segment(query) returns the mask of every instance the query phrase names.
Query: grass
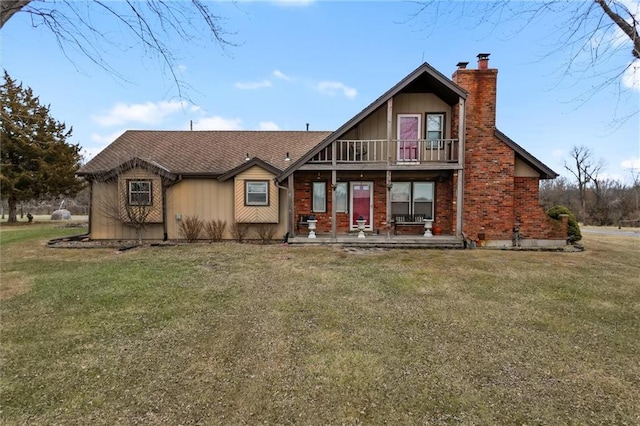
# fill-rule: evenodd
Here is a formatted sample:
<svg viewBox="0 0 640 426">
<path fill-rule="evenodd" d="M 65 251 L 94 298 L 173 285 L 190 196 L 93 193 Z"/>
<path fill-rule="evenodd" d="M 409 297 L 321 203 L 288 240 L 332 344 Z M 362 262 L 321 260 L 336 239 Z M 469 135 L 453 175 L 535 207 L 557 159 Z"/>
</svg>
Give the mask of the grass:
<svg viewBox="0 0 640 426">
<path fill-rule="evenodd" d="M 585 235 L 585 253 L 407 250 L 355 253 L 329 248 L 302 248 L 225 243 L 137 249 L 121 253 L 106 249 L 77 250 L 44 248 L 46 239 L 72 231 L 39 226 L 1 229 L 2 283 L 22 282 L 21 290 L 2 294 L 0 417 L 3 424 L 293 424 L 638 424 L 640 420 L 640 342 L 639 238 Z"/>
</svg>

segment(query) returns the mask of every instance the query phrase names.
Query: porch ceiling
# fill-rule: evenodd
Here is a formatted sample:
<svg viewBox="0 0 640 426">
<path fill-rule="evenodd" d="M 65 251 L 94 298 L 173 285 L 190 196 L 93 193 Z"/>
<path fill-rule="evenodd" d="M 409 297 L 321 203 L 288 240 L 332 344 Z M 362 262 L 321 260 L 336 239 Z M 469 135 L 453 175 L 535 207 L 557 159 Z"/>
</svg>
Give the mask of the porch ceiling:
<svg viewBox="0 0 640 426">
<path fill-rule="evenodd" d="M 446 86 L 442 81 L 431 74 L 425 72 L 420 75 L 403 88 L 400 93 L 432 93 L 452 106 L 459 102 L 459 95 L 451 90 L 451 88 Z"/>
</svg>

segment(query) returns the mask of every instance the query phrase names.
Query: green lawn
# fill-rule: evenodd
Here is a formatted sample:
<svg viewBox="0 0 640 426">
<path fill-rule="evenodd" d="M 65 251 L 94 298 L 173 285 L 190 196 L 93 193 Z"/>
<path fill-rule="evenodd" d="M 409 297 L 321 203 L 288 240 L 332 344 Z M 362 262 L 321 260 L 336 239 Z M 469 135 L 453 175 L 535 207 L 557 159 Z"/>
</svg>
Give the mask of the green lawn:
<svg viewBox="0 0 640 426">
<path fill-rule="evenodd" d="M 46 249 L 46 239 L 84 230 L 64 229 L 43 225 L 0 228 L 2 288 L 0 293 L 1 329 L 0 423 L 9 424 L 393 424 L 640 424 L 640 238 L 587 235 L 585 253 L 407 250 L 352 253 L 335 248 L 301 248 L 228 243 L 136 249 L 120 253 L 110 249 Z"/>
</svg>

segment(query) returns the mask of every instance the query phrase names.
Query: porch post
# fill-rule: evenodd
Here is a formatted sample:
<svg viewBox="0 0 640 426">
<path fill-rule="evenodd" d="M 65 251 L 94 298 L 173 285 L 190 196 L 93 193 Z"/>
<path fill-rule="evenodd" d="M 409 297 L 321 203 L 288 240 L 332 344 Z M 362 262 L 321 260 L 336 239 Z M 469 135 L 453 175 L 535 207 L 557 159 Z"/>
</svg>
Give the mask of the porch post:
<svg viewBox="0 0 640 426">
<path fill-rule="evenodd" d="M 389 190 L 391 183 L 391 171 L 389 168 L 391 162 L 392 148 L 392 142 L 393 104 L 393 98 L 391 97 L 387 102 L 387 140 L 386 183 L 387 192 L 386 193 L 386 224 L 388 229 L 391 219 L 391 207 L 390 190 Z"/>
<path fill-rule="evenodd" d="M 458 136 L 459 140 L 458 153 L 458 163 L 460 167 L 458 171 L 456 202 L 456 236 L 461 238 L 463 230 L 463 196 L 464 192 L 465 164 L 465 101 L 463 98 L 459 98 L 459 111 Z"/>
<path fill-rule="evenodd" d="M 295 208 L 294 203 L 294 194 L 295 190 L 294 185 L 294 180 L 293 173 L 288 176 L 288 189 L 287 193 L 288 203 L 288 230 L 291 237 L 295 236 L 294 231 L 295 222 L 296 224 L 294 213 Z"/>
<path fill-rule="evenodd" d="M 331 234 L 334 239 L 337 237 L 337 220 L 336 216 L 337 208 L 335 200 L 335 190 L 337 181 L 337 177 L 336 164 L 337 163 L 336 156 L 336 142 L 333 140 L 331 149 L 332 155 L 331 185 L 331 206 L 332 204 L 331 213 L 331 219 L 332 217 L 331 226 Z"/>
</svg>

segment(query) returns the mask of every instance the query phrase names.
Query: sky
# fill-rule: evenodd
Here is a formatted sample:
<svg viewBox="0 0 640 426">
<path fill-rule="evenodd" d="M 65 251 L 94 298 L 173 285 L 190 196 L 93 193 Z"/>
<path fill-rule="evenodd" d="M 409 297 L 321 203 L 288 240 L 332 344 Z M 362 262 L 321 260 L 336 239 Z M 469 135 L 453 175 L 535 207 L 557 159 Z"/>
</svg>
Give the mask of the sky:
<svg viewBox="0 0 640 426">
<path fill-rule="evenodd" d="M 0 58 L 3 68 L 16 80 L 33 89 L 43 104 L 50 105 L 52 117 L 74 128 L 70 142 L 81 144 L 86 159 L 90 159 L 127 129 L 193 130 L 304 130 L 307 122 L 311 130 L 335 130 L 346 122 L 425 61 L 449 78 L 460 61 L 468 61 L 475 69 L 477 53 L 491 53 L 489 67 L 498 69 L 497 127 L 557 173 L 571 179 L 563 164 L 571 162 L 571 147 L 583 145 L 592 150 L 592 159 L 603 162 L 602 176 L 631 182 L 631 168 L 640 169 L 640 60 L 625 75 L 594 91 L 607 77 L 631 63 L 631 44 L 614 32 L 600 33 L 586 41 L 603 52 L 615 52 L 585 74 L 564 72 L 572 52 L 557 43 L 567 16 L 560 13 L 528 25 L 516 18 L 497 23 L 461 12 L 464 2 L 454 3 L 446 12 L 431 10 L 416 16 L 416 2 L 291 0 L 283 1 L 206 2 L 218 17 L 230 44 L 224 48 L 203 36 L 187 42 L 174 36 L 169 42 L 178 78 L 187 85 L 180 95 L 165 63 L 145 52 L 110 18 L 93 13 L 94 23 L 113 44 L 98 42 L 103 58 L 116 72 L 107 72 L 73 49 L 62 52 L 51 32 L 41 26 L 34 28 L 27 13 L 16 13 L 0 31 Z M 640 2 L 625 0 L 632 10 L 640 11 Z M 591 60 L 587 52 L 576 59 Z M 112 2 L 113 7 L 123 7 L 123 2 Z"/>
</svg>

